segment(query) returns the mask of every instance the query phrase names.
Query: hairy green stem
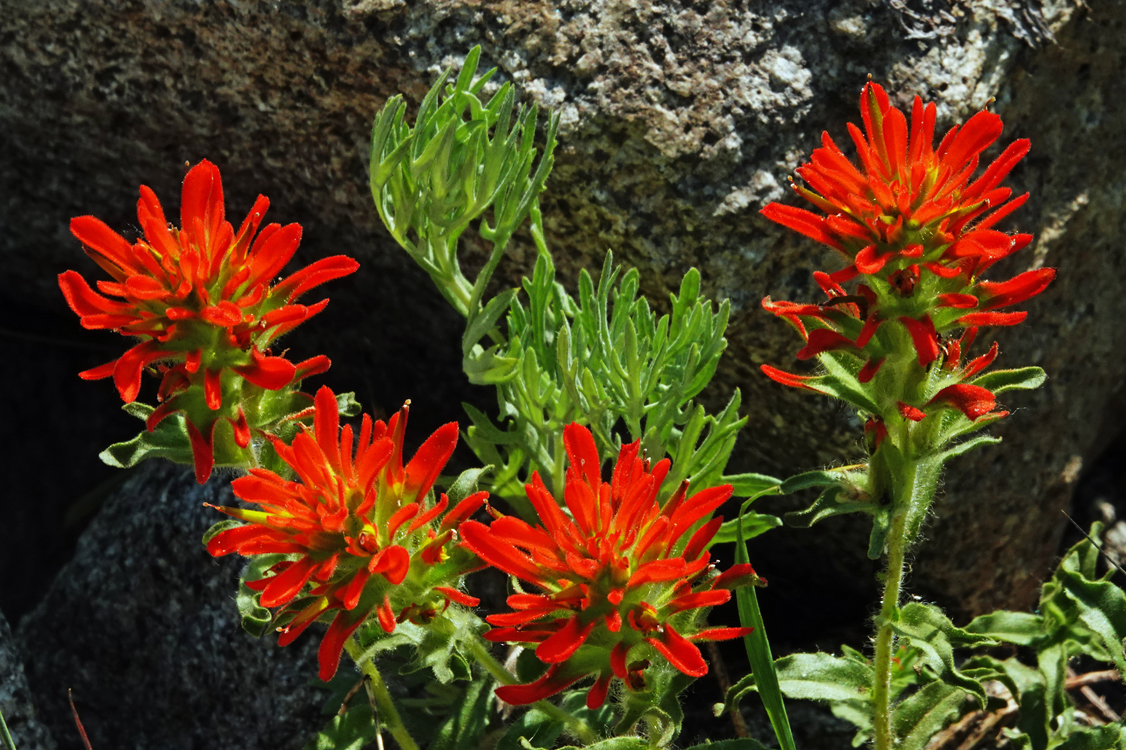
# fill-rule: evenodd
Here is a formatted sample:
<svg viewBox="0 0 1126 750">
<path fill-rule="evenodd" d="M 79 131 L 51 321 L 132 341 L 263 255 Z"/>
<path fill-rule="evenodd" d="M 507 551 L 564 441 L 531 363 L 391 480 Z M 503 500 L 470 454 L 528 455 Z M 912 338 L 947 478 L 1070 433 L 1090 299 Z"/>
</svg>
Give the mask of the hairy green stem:
<svg viewBox="0 0 1126 750">
<path fill-rule="evenodd" d="M 380 673 L 372 660 L 364 657 L 364 650 L 354 636 L 346 640 L 346 649 L 354 661 L 358 664 L 365 679 L 368 691 L 378 711 L 376 732 L 380 731 L 378 724 L 385 726 L 399 745 L 402 750 L 420 750 L 403 723 Z"/>
<path fill-rule="evenodd" d="M 888 561 L 882 605 L 879 617 L 875 653 L 875 683 L 873 693 L 873 724 L 876 750 L 891 750 L 896 742 L 891 723 L 891 661 L 894 648 L 894 637 L 892 627 L 900 599 L 905 562 L 906 549 L 908 541 L 905 537 L 908 513 L 908 507 L 901 507 L 895 511 L 888 537 Z"/>
<path fill-rule="evenodd" d="M 598 740 L 598 736 L 590 726 L 583 720 L 568 713 L 559 707 L 545 700 L 533 703 L 533 707 L 552 718 L 564 724 L 586 745 L 592 744 Z M 468 644 L 472 657 L 502 685 L 510 685 L 515 684 L 519 681 L 492 655 L 489 649 L 481 639 L 476 637 L 464 641 Z"/>
</svg>

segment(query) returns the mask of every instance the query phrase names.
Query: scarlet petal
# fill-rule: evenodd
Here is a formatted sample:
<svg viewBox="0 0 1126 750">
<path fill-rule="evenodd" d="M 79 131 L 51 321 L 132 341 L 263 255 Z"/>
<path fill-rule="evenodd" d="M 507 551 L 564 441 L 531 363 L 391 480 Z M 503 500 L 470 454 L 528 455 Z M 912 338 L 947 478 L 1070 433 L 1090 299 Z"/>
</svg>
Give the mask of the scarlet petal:
<svg viewBox="0 0 1126 750">
<path fill-rule="evenodd" d="M 204 375 L 204 382 L 205 402 L 210 410 L 216 411 L 222 406 L 221 371 L 205 370 Z"/>
<path fill-rule="evenodd" d="M 547 698 L 565 689 L 582 677 L 582 675 L 564 676 L 560 675 L 561 665 L 553 664 L 542 677 L 532 683 L 520 685 L 511 685 L 498 687 L 495 691 L 496 696 L 503 701 L 512 705 L 527 705 Z"/>
<path fill-rule="evenodd" d="M 379 607 L 377 611 L 377 618 L 381 627 L 385 632 L 390 633 L 394 632 L 396 624 L 395 616 L 389 600 L 389 596 L 385 595 L 384 601 Z"/>
<path fill-rule="evenodd" d="M 368 566 L 369 571 L 374 574 L 378 573 L 383 575 L 390 584 L 399 585 L 405 578 L 409 570 L 410 560 L 410 554 L 404 547 L 393 545 L 382 550 L 374 556 Z"/>
<path fill-rule="evenodd" d="M 75 313 L 82 317 L 100 314 L 120 315 L 132 313 L 133 309 L 131 305 L 111 300 L 99 294 L 92 289 L 81 275 L 74 271 L 67 271 L 59 275 L 58 279 L 60 288 L 68 304 Z"/>
<path fill-rule="evenodd" d="M 224 214 L 223 192 L 218 168 L 206 159 L 192 168 L 185 177 L 182 192 L 181 215 L 181 228 L 190 229 L 198 219 L 206 229 L 210 229 L 213 221 L 222 221 Z"/>
<path fill-rule="evenodd" d="M 892 252 L 880 254 L 875 245 L 869 245 L 858 252 L 854 260 L 856 268 L 860 273 L 869 275 L 878 273 L 894 255 Z"/>
<path fill-rule="evenodd" d="M 471 596 L 465 593 L 449 587 L 437 586 L 433 589 L 440 593 L 446 598 L 463 606 L 474 607 L 480 604 L 480 599 Z"/>
<path fill-rule="evenodd" d="M 588 693 L 586 701 L 586 705 L 588 709 L 593 710 L 600 708 L 604 703 L 607 696 L 609 685 L 613 675 L 609 671 L 600 675 Z"/>
<path fill-rule="evenodd" d="M 107 378 L 114 374 L 118 360 L 114 360 L 110 362 L 91 369 L 80 372 L 79 377 L 85 380 L 95 380 Z"/>
<path fill-rule="evenodd" d="M 995 141 L 1000 135 L 1003 129 L 1001 118 L 995 114 L 985 110 L 974 115 L 959 131 L 943 156 L 957 168 L 979 154 Z"/>
<path fill-rule="evenodd" d="M 1021 311 L 1008 313 L 998 312 L 989 312 L 971 313 L 958 319 L 957 324 L 965 326 L 973 326 L 977 327 L 989 325 L 1000 326 L 1016 325 L 1023 322 L 1027 318 L 1028 312 Z"/>
<path fill-rule="evenodd" d="M 285 294 L 287 301 L 291 301 L 310 289 L 331 280 L 345 276 L 355 272 L 359 267 L 358 262 L 347 256 L 340 255 L 322 259 L 291 275 L 278 284 L 275 289 L 276 293 Z"/>
<path fill-rule="evenodd" d="M 908 331 L 913 341 L 917 353 L 920 366 L 925 368 L 939 356 L 940 350 L 934 325 L 929 315 L 925 315 L 921 321 L 908 317 L 900 317 L 899 320 Z"/>
<path fill-rule="evenodd" d="M 151 433 L 161 421 L 172 414 L 179 411 L 172 402 L 167 401 L 155 409 L 146 420 L 146 430 Z"/>
<path fill-rule="evenodd" d="M 653 637 L 645 639 L 664 656 L 672 666 L 688 676 L 699 677 L 707 674 L 707 665 L 697 647 L 678 633 L 670 624 L 664 624 L 664 631 L 659 639 Z"/>
<path fill-rule="evenodd" d="M 1056 273 L 1055 269 L 1047 268 L 1042 268 L 1023 273 L 1005 282 L 980 282 L 976 288 L 982 300 L 982 310 L 989 310 L 1022 302 L 1042 292 L 1055 277 Z"/>
<path fill-rule="evenodd" d="M 405 468 L 403 496 L 408 499 L 420 499 L 428 493 L 456 446 L 458 438 L 458 424 L 452 421 L 436 430 L 417 451 Z"/>
<path fill-rule="evenodd" d="M 860 383 L 867 383 L 871 381 L 882 365 L 886 358 L 870 359 L 860 370 L 857 377 Z"/>
<path fill-rule="evenodd" d="M 231 368 L 255 385 L 270 390 L 279 390 L 292 382 L 296 373 L 296 368 L 292 363 L 282 357 L 264 356 L 255 347 L 250 350 L 253 362 L 249 365 Z"/>
<path fill-rule="evenodd" d="M 995 395 L 987 389 L 982 387 L 964 383 L 952 385 L 939 391 L 931 400 L 928 405 L 935 405 L 946 404 L 958 409 L 964 413 L 967 418 L 974 420 L 992 411 L 996 404 Z"/>
<path fill-rule="evenodd" d="M 726 628 L 721 627 L 706 629 L 690 636 L 691 641 L 711 641 L 728 640 L 745 636 L 753 632 L 754 627 L 734 627 Z"/>
<path fill-rule="evenodd" d="M 792 387 L 800 388 L 816 392 L 820 392 L 814 388 L 807 384 L 817 379 L 816 376 L 805 376 L 797 375 L 783 371 L 768 365 L 761 365 L 760 370 L 768 377 L 778 383 Z"/>
<path fill-rule="evenodd" d="M 240 407 L 238 411 L 237 418 L 233 420 L 229 420 L 232 426 L 234 438 L 236 443 L 239 447 L 244 449 L 248 447 L 251 437 L 251 431 L 244 413 Z"/>
<path fill-rule="evenodd" d="M 145 366 L 165 355 L 157 341 L 149 340 L 133 347 L 118 359 L 113 372 L 114 382 L 124 402 L 131 403 L 136 400 L 140 389 L 141 374 Z"/>
<path fill-rule="evenodd" d="M 346 612 L 340 612 L 329 627 L 319 648 L 318 659 L 320 667 L 319 676 L 323 682 L 328 682 L 336 673 L 345 643 L 351 635 L 363 621 L 364 616 Z"/>
<path fill-rule="evenodd" d="M 830 329 L 821 328 L 810 331 L 807 344 L 796 355 L 799 360 L 806 360 L 827 351 L 844 349 L 856 352 L 858 348 L 855 342 L 843 335 Z"/>
<path fill-rule="evenodd" d="M 827 226 L 826 219 L 805 209 L 774 203 L 770 203 L 759 212 L 768 219 L 794 230 L 810 238 L 839 250 L 843 247 L 838 240 L 832 236 Z"/>
<path fill-rule="evenodd" d="M 212 438 L 215 422 L 206 428 L 206 436 L 189 420 L 187 426 L 193 454 L 193 463 L 198 484 L 204 484 L 209 477 L 214 463 L 214 459 L 212 447 Z"/>
<path fill-rule="evenodd" d="M 586 640 L 595 625 L 594 621 L 583 625 L 578 615 L 569 620 L 561 629 L 537 647 L 536 656 L 545 663 L 561 663 L 570 657 Z"/>
<path fill-rule="evenodd" d="M 953 293 L 938 295 L 939 307 L 949 307 L 959 309 L 970 309 L 976 307 L 978 303 L 978 298 L 968 294 Z"/>
<path fill-rule="evenodd" d="M 576 423 L 572 423 L 564 428 L 564 443 L 571 466 L 584 480 L 586 484 L 592 488 L 598 488 L 601 484 L 601 460 L 592 434 L 589 429 Z"/>
<path fill-rule="evenodd" d="M 124 280 L 127 272 L 134 272 L 138 270 L 131 260 L 132 250 L 131 244 L 98 218 L 91 216 L 84 216 L 71 219 L 70 228 L 72 233 L 87 249 L 87 253 L 104 269 L 119 281 Z"/>
<path fill-rule="evenodd" d="M 897 402 L 898 409 L 903 417 L 915 422 L 919 422 L 926 418 L 926 413 L 918 409 L 903 402 Z"/>
<path fill-rule="evenodd" d="M 295 366 L 295 373 L 294 380 L 297 381 L 325 372 L 330 368 L 331 363 L 328 357 L 323 355 L 319 355 L 303 361 Z"/>
<path fill-rule="evenodd" d="M 297 561 L 283 572 L 273 577 L 264 591 L 261 598 L 262 606 L 268 607 L 278 606 L 289 602 L 300 592 L 314 572 L 316 564 L 312 559 L 306 557 Z"/>
</svg>

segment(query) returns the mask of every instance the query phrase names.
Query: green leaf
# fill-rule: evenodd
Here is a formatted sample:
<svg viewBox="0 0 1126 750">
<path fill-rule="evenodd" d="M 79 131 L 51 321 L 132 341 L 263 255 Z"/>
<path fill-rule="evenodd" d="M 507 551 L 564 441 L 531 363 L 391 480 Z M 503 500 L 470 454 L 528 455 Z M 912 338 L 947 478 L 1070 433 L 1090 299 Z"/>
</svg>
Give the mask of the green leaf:
<svg viewBox="0 0 1126 750">
<path fill-rule="evenodd" d="M 487 727 L 489 715 L 489 706 L 493 699 L 492 681 L 477 680 L 470 683 L 450 716 L 440 728 L 430 746 L 430 750 L 470 750 L 478 746 Z"/>
<path fill-rule="evenodd" d="M 965 626 L 964 630 L 969 633 L 981 635 L 992 639 L 1014 644 L 1028 646 L 1045 636 L 1044 621 L 1041 616 L 1027 613 L 1004 611 L 998 611 L 977 617 Z"/>
<path fill-rule="evenodd" d="M 835 486 L 841 484 L 843 478 L 841 472 L 815 470 L 802 473 L 791 477 L 783 481 L 780 486 L 781 494 L 791 494 L 795 492 L 813 487 L 822 487 Z"/>
<path fill-rule="evenodd" d="M 760 611 L 754 586 L 743 586 L 735 590 L 740 623 L 744 627 L 753 627 L 752 632 L 743 638 L 752 672 L 756 677 L 757 688 L 774 732 L 782 750 L 797 750 L 794 741 L 767 636 L 765 626 Z M 737 528 L 737 542 L 735 548 L 735 563 L 750 563 L 749 556 L 740 524 Z M 748 506 L 746 501 L 741 510 L 745 511 Z"/>
<path fill-rule="evenodd" d="M 958 716 L 964 701 L 965 692 L 952 685 L 938 681 L 929 683 L 897 705 L 893 710 L 892 720 L 895 734 L 900 740 L 896 746 L 898 750 L 923 750 L 931 738 Z"/>
<path fill-rule="evenodd" d="M 971 381 L 973 385 L 985 388 L 991 391 L 996 395 L 1009 390 L 1030 390 L 1040 387 L 1046 380 L 1046 373 L 1039 367 L 1032 366 L 1023 368 L 1010 370 L 995 370 L 987 373 Z"/>
<path fill-rule="evenodd" d="M 0 740 L 2 740 L 5 750 L 16 750 L 16 748 L 2 713 L 0 711 Z"/>
<path fill-rule="evenodd" d="M 1126 728 L 1119 725 L 1109 725 L 1105 726 L 1090 728 L 1071 733 L 1063 743 L 1055 747 L 1054 750 L 1120 750 L 1126 746 Z"/>
<path fill-rule="evenodd" d="M 765 495 L 784 494 L 780 488 L 781 480 L 766 475 L 753 473 L 745 473 L 734 475 L 725 475 L 720 478 L 720 484 L 731 484 L 733 488 L 733 496 L 751 499 L 756 499 Z"/>
<path fill-rule="evenodd" d="M 366 744 L 375 742 L 376 732 L 374 717 L 369 703 L 365 700 L 356 700 L 344 713 L 333 716 L 322 730 L 318 732 L 315 738 L 305 745 L 303 750 L 361 750 Z"/>
<path fill-rule="evenodd" d="M 508 289 L 491 299 L 480 313 L 468 320 L 462 340 L 462 357 L 469 357 L 473 347 L 495 327 L 500 317 L 507 313 L 512 301 L 519 294 L 519 289 Z"/>
<path fill-rule="evenodd" d="M 354 391 L 336 394 L 337 407 L 340 415 L 346 417 L 354 417 L 358 415 L 362 412 L 362 406 L 355 398 Z"/>
<path fill-rule="evenodd" d="M 781 519 L 776 516 L 748 511 L 741 516 L 723 523 L 708 546 L 716 544 L 726 544 L 736 542 L 740 535 L 737 526 L 742 526 L 742 539 L 748 540 L 758 536 L 772 529 L 782 525 Z"/>
<path fill-rule="evenodd" d="M 255 581 L 264 578 L 267 571 L 277 563 L 287 559 L 286 555 L 278 554 L 266 554 L 253 556 L 240 577 L 238 591 L 236 595 L 236 605 L 241 616 L 241 625 L 246 632 L 256 638 L 262 637 L 267 631 L 274 618 L 272 613 L 260 603 L 261 592 L 253 590 L 247 585 L 247 581 Z"/>
<path fill-rule="evenodd" d="M 817 390 L 850 403 L 869 414 L 880 414 L 880 409 L 869 393 L 868 386 L 859 383 L 854 372 L 841 363 L 834 352 L 827 352 L 818 355 L 818 359 L 827 372 L 806 383 Z"/>
<path fill-rule="evenodd" d="M 944 462 L 950 459 L 963 454 L 973 449 L 983 445 L 996 444 L 1001 442 L 1001 438 L 993 436 L 983 435 L 965 441 L 957 444 L 950 448 L 940 452 L 934 458 L 939 462 Z"/>
<path fill-rule="evenodd" d="M 820 521 L 830 517 L 858 512 L 867 513 L 876 517 L 881 511 L 880 506 L 863 502 L 845 502 L 837 500 L 843 489 L 840 485 L 835 485 L 828 488 L 820 494 L 816 500 L 807 508 L 801 511 L 789 512 L 784 515 L 785 521 L 788 525 L 798 528 L 807 528 Z"/>
<path fill-rule="evenodd" d="M 533 707 L 518 717 L 512 724 L 498 742 L 495 750 L 521 750 L 528 747 L 549 750 L 554 746 L 555 742 L 563 731 L 564 724 Z"/>
<path fill-rule="evenodd" d="M 493 471 L 493 466 L 489 465 L 481 468 L 468 469 L 462 472 L 448 488 L 447 493 L 451 508 L 455 506 L 463 500 L 478 491 L 478 486 L 483 475 Z"/>
<path fill-rule="evenodd" d="M 870 665 L 853 660 L 824 653 L 798 653 L 780 659 L 776 662 L 779 684 L 783 692 L 790 698 L 831 701 L 870 700 L 869 693 L 876 677 Z"/>
<path fill-rule="evenodd" d="M 986 694 L 980 683 L 957 669 L 953 653 L 953 645 L 970 646 L 995 645 L 995 641 L 983 635 L 970 633 L 954 626 L 937 606 L 913 602 L 900 609 L 896 618 L 891 624 L 892 630 L 922 652 L 924 663 L 936 672 L 943 681 L 977 697 L 982 708 L 985 704 Z"/>
<path fill-rule="evenodd" d="M 129 441 L 113 444 L 99 454 L 99 458 L 108 465 L 117 468 L 130 468 L 149 458 L 165 458 L 179 464 L 192 464 L 193 460 L 191 446 L 183 414 L 177 413 L 164 418 L 152 432 L 143 431 Z M 135 402 L 122 407 L 125 411 L 133 416 L 144 419 L 153 411 L 153 407 Z"/>
<path fill-rule="evenodd" d="M 714 742 L 709 742 L 693 746 L 686 750 L 768 750 L 766 747 L 756 740 L 749 738 L 731 739 Z"/>
<path fill-rule="evenodd" d="M 612 737 L 580 748 L 575 746 L 566 746 L 558 750 L 648 750 L 649 746 L 646 741 L 638 737 Z"/>
<path fill-rule="evenodd" d="M 1123 649 L 1123 643 L 1126 638 L 1126 593 L 1109 580 L 1091 581 L 1077 571 L 1068 569 L 1066 557 L 1056 575 L 1067 595 L 1077 607 L 1079 620 L 1096 635 L 1120 672 L 1126 676 L 1126 654 Z"/>
</svg>

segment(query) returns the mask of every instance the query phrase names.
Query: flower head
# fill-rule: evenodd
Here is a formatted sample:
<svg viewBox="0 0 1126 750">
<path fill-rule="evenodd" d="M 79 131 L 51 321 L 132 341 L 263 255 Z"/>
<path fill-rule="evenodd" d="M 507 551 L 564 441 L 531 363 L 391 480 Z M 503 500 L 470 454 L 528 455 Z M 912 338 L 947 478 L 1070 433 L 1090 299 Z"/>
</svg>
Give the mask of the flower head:
<svg viewBox="0 0 1126 750">
<path fill-rule="evenodd" d="M 274 438 L 277 454 L 298 476 L 293 482 L 265 469 L 255 469 L 232 483 L 235 496 L 262 509 L 216 508 L 222 512 L 250 523 L 221 531 L 209 540 L 206 548 L 213 556 L 278 554 L 287 556 L 270 568 L 266 577 L 246 584 L 261 593 L 261 604 L 266 607 L 294 605 L 278 615 L 282 646 L 289 644 L 314 621 L 333 616 L 319 653 L 321 679 L 328 680 L 335 673 L 345 641 L 372 613 L 387 633 L 404 620 L 423 623 L 440 615 L 451 602 L 472 606 L 478 602 L 456 588 L 462 574 L 478 563 L 454 546 L 459 524 L 482 505 L 488 493 L 474 493 L 451 509 L 444 493 L 436 503 L 428 501 L 429 491 L 456 446 L 458 430 L 455 422 L 440 427 L 403 466 L 403 440 L 408 412 L 407 405 L 385 423 L 364 415 L 358 437 L 349 424 L 340 429 L 336 398 L 332 391 L 323 386 L 315 397 L 314 428 L 299 431 L 291 447 Z"/>
<path fill-rule="evenodd" d="M 807 343 L 797 355 L 803 360 L 826 353 L 842 353 L 856 362 L 855 383 L 873 394 L 860 405 L 889 419 L 896 416 L 916 421 L 945 408 L 957 409 L 972 420 L 1005 415 L 991 410 L 995 402 L 969 381 L 985 366 L 980 358 L 963 368 L 960 360 L 980 327 L 1013 325 L 1024 321 L 1026 312 L 1001 311 L 1042 292 L 1055 276 L 1055 269 L 1038 268 L 1001 283 L 979 278 L 992 264 L 1030 244 L 1031 234 L 1009 235 L 993 227 L 1027 200 L 1027 194 L 1015 198 L 1000 183 L 1030 148 L 1026 138 L 1010 144 L 980 175 L 976 174 L 982 154 L 1002 133 L 1001 117 L 984 110 L 950 131 L 934 147 L 935 106 L 915 97 L 910 119 L 892 105 L 881 86 L 869 82 L 861 93 L 860 106 L 864 129 L 848 125 L 859 163 L 857 168 L 825 132 L 810 162 L 796 169 L 806 186 L 794 185 L 794 190 L 825 214 L 771 202 L 761 214 L 839 251 L 850 265 L 836 272 L 813 275 L 828 299 L 826 303 L 805 305 L 764 299 L 763 307 L 794 325 Z M 787 385 L 826 392 L 818 377 L 797 376 L 763 365 L 766 376 Z M 906 378 L 900 367 L 885 376 L 880 373 L 886 361 L 905 361 L 900 345 L 908 341 L 919 369 Z M 920 381 L 932 365 L 943 368 L 923 389 L 895 386 Z M 854 294 L 840 286 L 859 277 Z"/>
<path fill-rule="evenodd" d="M 661 507 L 656 495 L 671 466 L 666 458 L 653 467 L 639 455 L 639 441 L 622 447 L 610 483 L 601 481 L 601 460 L 589 430 L 574 423 L 564 429 L 564 443 L 570 462 L 564 489 L 565 510 L 558 505 L 536 473 L 525 489 L 543 524 L 536 527 L 512 516 L 499 516 L 488 526 L 471 520 L 461 525 L 464 544 L 489 564 L 539 589 L 534 593 L 518 593 L 507 599 L 514 611 L 486 618 L 495 628 L 485 636 L 492 641 L 535 643 L 537 657 L 549 665 L 545 674 L 533 683 L 497 688 L 497 696 L 512 704 L 527 704 L 550 696 L 587 675 L 597 677 L 586 704 L 595 708 L 604 702 L 612 677 L 619 677 L 632 689 L 642 689 L 649 658 L 663 658 L 679 671 L 697 678 L 708 671 L 695 641 L 734 638 L 749 632 L 749 628 L 698 629 L 702 610 L 729 601 L 732 587 L 758 581 L 750 565 L 742 564 L 716 576 L 707 548 L 723 520 L 710 516 L 733 493 L 730 485 L 703 490 L 688 498 L 684 485 Z"/>
<path fill-rule="evenodd" d="M 79 374 L 84 379 L 112 378 L 124 402 L 132 403 L 139 394 L 142 370 L 154 362 L 165 363 L 160 394 L 164 402 L 147 421 L 149 430 L 172 413 L 185 411 L 198 475 L 204 480 L 210 472 L 212 433 L 220 418 L 232 424 L 235 441 L 245 449 L 252 429 L 240 404 L 244 384 L 274 392 L 329 368 L 327 357 L 319 356 L 297 364 L 269 353 L 270 343 L 324 309 L 328 299 L 307 306 L 294 301 L 316 285 L 354 272 L 359 264 L 345 256 L 333 256 L 316 262 L 274 284 L 275 279 L 294 254 L 301 239 L 301 226 L 271 224 L 257 231 L 270 201 L 261 195 L 237 231 L 226 219 L 222 186 L 217 166 L 205 160 L 189 170 L 183 185 L 180 229 L 170 225 L 154 192 L 142 185 L 137 215 L 144 236 L 131 243 L 94 216 L 73 218 L 70 231 L 82 242 L 86 253 L 114 279 L 98 282 L 96 292 L 77 271 L 66 271 L 58 277 L 62 292 L 85 328 L 110 330 L 142 339 L 120 358 Z"/>
</svg>

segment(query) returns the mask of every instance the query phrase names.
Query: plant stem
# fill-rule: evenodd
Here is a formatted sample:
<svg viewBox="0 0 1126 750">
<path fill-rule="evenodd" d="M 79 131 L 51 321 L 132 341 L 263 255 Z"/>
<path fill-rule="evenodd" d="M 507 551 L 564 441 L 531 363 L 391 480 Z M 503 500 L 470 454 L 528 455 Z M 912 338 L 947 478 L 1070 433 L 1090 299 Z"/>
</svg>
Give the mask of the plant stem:
<svg viewBox="0 0 1126 750">
<path fill-rule="evenodd" d="M 891 750 L 896 743 L 891 724 L 890 698 L 891 680 L 891 661 L 894 645 L 892 626 L 900 599 L 907 543 L 905 532 L 909 508 L 901 507 L 895 511 L 888 536 L 888 561 L 883 599 L 879 618 L 875 654 L 875 682 L 873 696 L 873 723 L 876 750 Z"/>
<path fill-rule="evenodd" d="M 14 742 L 10 734 L 2 713 L 0 711 L 0 740 L 2 740 L 4 748 L 7 750 L 16 750 Z"/>
<path fill-rule="evenodd" d="M 592 744 L 598 740 L 596 733 L 585 721 L 568 713 L 559 707 L 545 700 L 531 704 L 538 710 L 552 718 L 563 723 L 586 745 Z M 498 661 L 493 656 L 487 647 L 478 636 L 464 641 L 469 647 L 471 654 L 483 668 L 487 670 L 501 685 L 510 685 L 515 684 L 519 681 Z"/>
<path fill-rule="evenodd" d="M 346 648 L 349 654 L 359 666 L 367 684 L 369 693 L 378 711 L 377 721 L 387 728 L 402 750 L 420 750 L 403 723 L 380 673 L 372 660 L 364 658 L 363 649 L 353 635 L 346 642 Z M 377 723 L 376 732 L 380 731 Z"/>
</svg>

